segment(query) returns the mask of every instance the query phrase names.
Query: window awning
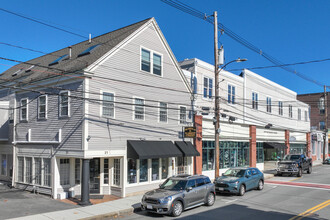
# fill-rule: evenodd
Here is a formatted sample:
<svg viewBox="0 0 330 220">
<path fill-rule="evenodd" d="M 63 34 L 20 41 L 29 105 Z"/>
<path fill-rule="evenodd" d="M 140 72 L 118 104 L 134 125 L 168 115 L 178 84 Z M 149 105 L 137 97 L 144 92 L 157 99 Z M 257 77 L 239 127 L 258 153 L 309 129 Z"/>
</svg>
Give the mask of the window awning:
<svg viewBox="0 0 330 220">
<path fill-rule="evenodd" d="M 127 143 L 127 158 L 138 159 L 146 159 L 159 158 L 178 157 L 182 157 L 183 155 L 181 151 L 170 141 L 152 141 L 132 140 L 128 140 Z"/>
<path fill-rule="evenodd" d="M 191 142 L 179 141 L 175 141 L 175 145 L 180 149 L 184 156 L 184 157 L 191 156 L 200 156 L 200 154 L 192 144 Z"/>
<path fill-rule="evenodd" d="M 270 149 L 271 148 L 283 149 L 287 149 L 287 146 L 286 145 L 282 143 L 270 142 L 264 142 L 264 143 L 263 147 L 266 148 Z"/>
</svg>

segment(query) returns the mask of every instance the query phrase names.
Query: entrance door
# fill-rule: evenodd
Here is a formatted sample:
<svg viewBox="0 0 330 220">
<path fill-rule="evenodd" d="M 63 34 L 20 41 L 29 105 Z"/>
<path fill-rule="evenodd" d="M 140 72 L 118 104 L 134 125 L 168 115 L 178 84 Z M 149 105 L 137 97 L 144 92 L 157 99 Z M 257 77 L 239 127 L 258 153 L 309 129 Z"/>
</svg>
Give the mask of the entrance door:
<svg viewBox="0 0 330 220">
<path fill-rule="evenodd" d="M 95 158 L 90 160 L 90 193 L 99 194 L 100 192 L 100 158 Z"/>
</svg>

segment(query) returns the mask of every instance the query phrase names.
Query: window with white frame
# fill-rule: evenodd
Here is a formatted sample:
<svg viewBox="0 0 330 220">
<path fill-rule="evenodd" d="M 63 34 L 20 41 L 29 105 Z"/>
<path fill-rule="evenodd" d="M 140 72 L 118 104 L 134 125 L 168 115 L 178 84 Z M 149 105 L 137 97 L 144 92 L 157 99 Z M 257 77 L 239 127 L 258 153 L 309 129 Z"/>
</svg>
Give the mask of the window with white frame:
<svg viewBox="0 0 330 220">
<path fill-rule="evenodd" d="M 210 100 L 213 96 L 213 80 L 212 78 L 204 77 L 204 84 L 203 97 L 205 98 L 209 98 Z"/>
<path fill-rule="evenodd" d="M 26 157 L 25 160 L 25 182 L 28 183 L 32 183 L 32 157 Z"/>
<path fill-rule="evenodd" d="M 161 102 L 159 104 L 159 121 L 162 122 L 167 122 L 168 118 L 167 120 L 167 103 Z"/>
<path fill-rule="evenodd" d="M 7 156 L 6 154 L 2 154 L 1 157 L 1 175 L 2 175 L 6 176 L 7 174 Z"/>
<path fill-rule="evenodd" d="M 43 172 L 44 170 L 43 174 L 44 178 L 43 182 L 44 181 L 43 185 L 46 186 L 51 186 L 51 160 L 48 158 L 44 158 L 43 161 Z"/>
<path fill-rule="evenodd" d="M 292 105 L 289 105 L 289 117 L 292 118 L 293 116 Z"/>
<path fill-rule="evenodd" d="M 17 161 L 18 166 L 18 170 L 17 177 L 19 182 L 24 182 L 24 157 L 18 157 L 18 163 Z"/>
<path fill-rule="evenodd" d="M 22 99 L 21 98 L 20 114 L 20 120 L 23 121 L 27 121 L 28 119 L 28 99 L 26 98 Z"/>
<path fill-rule="evenodd" d="M 60 159 L 60 185 L 69 185 L 70 183 L 70 159 Z"/>
<path fill-rule="evenodd" d="M 283 115 L 283 102 L 281 101 L 278 102 L 279 111 L 279 115 Z"/>
<path fill-rule="evenodd" d="M 34 158 L 34 171 L 35 169 L 34 173 L 35 179 L 34 177 L 35 183 L 35 184 L 40 185 L 43 183 L 41 181 L 42 177 L 41 179 L 42 175 L 42 162 L 41 158 Z"/>
<path fill-rule="evenodd" d="M 308 119 L 308 113 L 305 109 L 305 120 L 307 123 Z"/>
<path fill-rule="evenodd" d="M 235 104 L 235 86 L 228 84 L 228 103 Z"/>
<path fill-rule="evenodd" d="M 102 104 L 102 115 L 108 117 L 114 117 L 114 94 L 112 93 L 103 92 L 102 97 L 103 97 Z"/>
<path fill-rule="evenodd" d="M 128 184 L 137 183 L 137 159 L 127 159 L 128 163 L 127 168 L 127 182 L 130 183 Z"/>
<path fill-rule="evenodd" d="M 150 72 L 150 64 L 151 66 L 150 62 L 151 64 L 150 59 L 150 51 L 143 49 L 141 51 L 141 69 L 145 71 Z"/>
<path fill-rule="evenodd" d="M 119 186 L 120 186 L 120 159 L 114 159 L 114 171 L 113 176 L 114 174 L 113 183 L 114 185 Z"/>
<path fill-rule="evenodd" d="M 143 120 L 144 120 L 144 99 L 139 98 L 135 98 L 134 101 L 134 119 Z"/>
<path fill-rule="evenodd" d="M 60 117 L 62 117 L 69 116 L 70 112 L 69 112 L 70 110 L 70 106 L 69 91 L 63 91 L 65 92 L 61 92 L 59 98 L 59 113 Z"/>
<path fill-rule="evenodd" d="M 44 96 L 39 96 L 38 99 L 38 119 L 46 119 L 47 117 L 47 95 L 42 95 Z"/>
<path fill-rule="evenodd" d="M 301 110 L 302 109 L 298 108 L 298 120 L 301 120 Z"/>
<path fill-rule="evenodd" d="M 180 113 L 179 111 L 180 117 L 180 124 L 185 124 L 187 122 L 187 118 L 186 114 L 187 110 L 186 107 L 182 106 L 180 106 Z"/>
<path fill-rule="evenodd" d="M 267 112 L 271 113 L 271 98 L 269 97 L 267 97 L 266 101 L 267 101 L 266 105 L 267 103 Z"/>
<path fill-rule="evenodd" d="M 153 53 L 153 74 L 161 76 L 162 72 L 162 57 L 159 55 L 155 53 Z"/>
<path fill-rule="evenodd" d="M 103 165 L 104 169 L 104 184 L 107 185 L 109 184 L 109 160 L 110 159 L 106 158 L 104 160 L 104 167 Z"/>
<path fill-rule="evenodd" d="M 150 51 L 146 49 L 141 49 L 141 70 L 148 72 L 150 72 L 156 75 L 161 76 L 162 74 L 162 57 L 161 55 L 154 52 Z M 152 65 L 152 70 L 151 68 Z M 152 56 L 152 60 L 151 58 Z"/>
<path fill-rule="evenodd" d="M 254 92 L 252 92 L 252 108 L 258 110 L 258 93 Z"/>
<path fill-rule="evenodd" d="M 77 158 L 75 160 L 75 184 L 80 184 L 80 160 L 81 159 Z"/>
</svg>

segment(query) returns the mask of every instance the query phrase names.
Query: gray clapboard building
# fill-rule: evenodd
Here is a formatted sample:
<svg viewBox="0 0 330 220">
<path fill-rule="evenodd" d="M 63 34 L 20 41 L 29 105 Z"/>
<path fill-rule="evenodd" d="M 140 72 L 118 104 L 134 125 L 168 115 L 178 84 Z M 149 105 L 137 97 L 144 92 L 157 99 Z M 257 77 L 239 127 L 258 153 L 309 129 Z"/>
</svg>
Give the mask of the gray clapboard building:
<svg viewBox="0 0 330 220">
<path fill-rule="evenodd" d="M 182 127 L 192 125 L 191 106 L 191 89 L 168 44 L 153 17 L 114 31 L 14 66 L 0 75 L 0 137 L 1 179 L 11 180 L 14 187 L 50 194 L 55 198 L 62 198 L 73 194 L 78 195 L 82 192 L 99 194 L 110 194 L 122 197 L 152 188 L 171 175 L 181 173 L 193 174 L 193 159 L 198 153 L 191 144 L 192 139 L 182 139 Z"/>
</svg>

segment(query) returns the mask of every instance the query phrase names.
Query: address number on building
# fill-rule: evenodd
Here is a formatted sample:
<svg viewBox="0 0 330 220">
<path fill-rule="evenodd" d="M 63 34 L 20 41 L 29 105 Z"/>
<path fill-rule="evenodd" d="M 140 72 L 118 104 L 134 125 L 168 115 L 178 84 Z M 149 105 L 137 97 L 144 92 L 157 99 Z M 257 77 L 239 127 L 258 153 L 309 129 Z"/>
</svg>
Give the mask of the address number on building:
<svg viewBox="0 0 330 220">
<path fill-rule="evenodd" d="M 195 138 L 196 136 L 196 128 L 194 127 L 185 127 L 184 130 L 184 137 L 187 138 Z"/>
</svg>

